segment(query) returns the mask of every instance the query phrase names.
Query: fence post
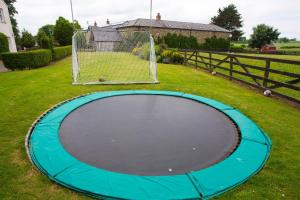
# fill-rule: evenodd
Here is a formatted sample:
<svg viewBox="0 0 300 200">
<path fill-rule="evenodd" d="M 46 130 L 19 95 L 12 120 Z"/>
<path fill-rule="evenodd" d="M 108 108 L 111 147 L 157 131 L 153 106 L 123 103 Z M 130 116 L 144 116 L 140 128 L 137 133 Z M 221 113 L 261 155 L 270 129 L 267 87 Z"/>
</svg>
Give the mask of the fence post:
<svg viewBox="0 0 300 200">
<path fill-rule="evenodd" d="M 265 72 L 264 75 L 263 85 L 266 89 L 268 86 L 268 80 L 267 79 L 269 78 L 269 74 L 270 70 L 269 72 L 270 66 L 270 62 L 271 64 L 270 60 L 266 60 Z"/>
<path fill-rule="evenodd" d="M 230 72 L 229 70 L 230 74 L 229 73 L 230 76 L 230 80 L 232 80 L 233 74 L 233 58 L 234 57 L 230 56 Z"/>
<path fill-rule="evenodd" d="M 209 52 L 209 70 L 212 71 L 212 54 L 213 53 Z"/>
<path fill-rule="evenodd" d="M 187 63 L 187 50 L 185 48 L 184 53 L 184 62 L 186 66 Z"/>
<path fill-rule="evenodd" d="M 198 51 L 196 51 L 195 59 L 196 69 L 198 66 Z"/>
</svg>

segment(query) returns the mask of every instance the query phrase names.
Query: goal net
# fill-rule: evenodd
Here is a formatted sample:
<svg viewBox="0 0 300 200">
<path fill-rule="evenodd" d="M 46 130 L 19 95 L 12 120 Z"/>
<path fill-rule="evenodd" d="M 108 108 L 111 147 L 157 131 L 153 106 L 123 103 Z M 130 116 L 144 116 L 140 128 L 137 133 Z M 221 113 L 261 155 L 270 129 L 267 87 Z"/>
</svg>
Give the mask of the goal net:
<svg viewBox="0 0 300 200">
<path fill-rule="evenodd" d="M 107 28 L 97 27 L 97 30 L 80 31 L 76 32 L 73 37 L 73 53 L 72 57 L 73 63 L 73 84 L 123 84 L 146 83 L 157 83 L 157 65 L 156 60 L 154 40 L 149 32 L 131 32 L 119 31 L 114 28 Z"/>
</svg>

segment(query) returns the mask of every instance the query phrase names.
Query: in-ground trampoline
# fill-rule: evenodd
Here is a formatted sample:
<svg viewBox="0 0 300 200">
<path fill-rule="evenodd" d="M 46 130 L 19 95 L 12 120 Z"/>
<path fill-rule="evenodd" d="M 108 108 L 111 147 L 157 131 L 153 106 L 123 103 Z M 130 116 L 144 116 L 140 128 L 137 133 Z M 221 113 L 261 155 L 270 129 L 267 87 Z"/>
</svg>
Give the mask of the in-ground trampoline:
<svg viewBox="0 0 300 200">
<path fill-rule="evenodd" d="M 271 141 L 256 124 L 236 109 L 216 101 L 198 96 L 178 92 L 160 91 L 117 91 L 91 94 L 75 98 L 60 104 L 47 112 L 34 124 L 27 137 L 26 144 L 30 158 L 35 166 L 52 180 L 69 188 L 97 198 L 136 199 L 205 199 L 216 196 L 244 182 L 261 170 L 270 154 Z"/>
</svg>

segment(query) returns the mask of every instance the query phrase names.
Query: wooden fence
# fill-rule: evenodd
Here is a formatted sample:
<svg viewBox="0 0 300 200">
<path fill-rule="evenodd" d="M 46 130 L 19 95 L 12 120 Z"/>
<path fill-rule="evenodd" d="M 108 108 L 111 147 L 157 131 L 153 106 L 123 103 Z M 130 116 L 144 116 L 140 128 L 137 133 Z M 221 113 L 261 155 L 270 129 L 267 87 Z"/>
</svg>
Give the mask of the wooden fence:
<svg viewBox="0 0 300 200">
<path fill-rule="evenodd" d="M 286 60 L 274 58 L 258 57 L 226 53 L 192 50 L 179 50 L 179 53 L 184 56 L 184 63 L 187 65 L 198 67 L 228 78 L 231 80 L 235 80 L 263 90 L 271 90 L 273 94 L 290 100 L 299 104 L 300 104 L 300 61 L 292 60 Z"/>
</svg>

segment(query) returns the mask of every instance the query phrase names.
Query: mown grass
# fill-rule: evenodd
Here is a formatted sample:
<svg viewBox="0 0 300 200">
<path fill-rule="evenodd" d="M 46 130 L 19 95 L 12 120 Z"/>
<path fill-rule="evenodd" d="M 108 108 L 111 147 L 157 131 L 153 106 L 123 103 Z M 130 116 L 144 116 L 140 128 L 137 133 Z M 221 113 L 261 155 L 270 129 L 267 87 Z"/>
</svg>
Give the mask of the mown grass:
<svg viewBox="0 0 300 200">
<path fill-rule="evenodd" d="M 152 85 L 78 86 L 71 85 L 71 59 L 67 58 L 44 68 L 28 71 L 9 72 L 0 74 L 0 170 L 0 200 L 20 199 L 24 200 L 41 199 L 69 199 L 76 200 L 89 198 L 52 183 L 48 178 L 38 172 L 31 164 L 26 155 L 24 144 L 25 136 L 33 121 L 47 109 L 60 102 L 75 96 L 98 91 L 144 89 L 181 91 L 216 99 L 239 109 L 251 118 L 268 133 L 273 142 L 273 150 L 265 168 L 257 175 L 241 186 L 221 196 L 216 199 L 288 199 L 292 200 L 300 198 L 299 190 L 300 186 L 300 134 L 300 111 L 286 104 L 271 98 L 267 98 L 256 92 L 223 79 L 189 67 L 170 65 L 159 65 L 159 74 L 160 84 Z"/>
<path fill-rule="evenodd" d="M 149 70 L 149 61 L 144 60 L 130 53 L 118 52 L 78 52 L 78 58 L 80 65 L 80 75 L 78 81 L 79 83 L 96 82 L 103 82 L 108 83 L 112 82 L 116 83 L 133 82 L 152 82 L 154 81 Z"/>
<path fill-rule="evenodd" d="M 264 77 L 264 70 L 266 66 L 266 61 L 262 60 L 258 60 L 246 58 L 237 58 L 240 63 L 259 67 L 263 70 L 261 70 L 250 68 L 246 68 L 250 73 L 257 76 Z M 286 64 L 278 62 L 271 62 L 270 68 L 273 69 L 285 72 L 300 74 L 300 65 Z M 265 54 L 267 55 L 255 54 L 237 54 L 240 55 L 244 55 L 256 57 L 276 58 L 280 59 L 300 61 L 300 56 L 282 55 L 273 55 Z M 300 100 L 300 92 L 292 89 L 280 87 L 273 90 L 292 97 Z M 274 73 L 270 71 L 269 79 L 281 82 L 285 82 L 290 81 L 296 79 L 287 76 Z M 253 84 L 257 82 L 263 86 L 263 80 L 256 79 L 256 80 L 241 74 L 233 73 L 233 76 Z M 209 57 L 208 53 L 202 53 L 202 52 L 198 55 L 205 57 L 203 60 L 199 59 L 199 61 L 203 61 L 209 64 L 209 59 L 205 59 Z M 245 69 L 238 65 L 233 65 L 233 70 L 246 73 Z M 212 58 L 223 60 L 228 56 L 216 54 L 212 54 Z M 221 73 L 229 75 L 229 71 L 224 69 L 216 68 L 215 71 Z M 228 63 L 223 63 L 219 66 L 229 69 L 231 65 Z M 221 62 L 212 60 L 212 64 L 218 65 Z M 195 64 L 195 61 L 189 61 L 190 64 Z M 200 63 L 201 67 L 206 67 L 205 65 Z M 269 83 L 268 86 L 272 86 L 274 84 Z M 300 86 L 300 82 L 294 85 Z M 195 60 L 195 55 L 191 58 Z M 191 53 L 188 54 L 191 55 Z"/>
</svg>

